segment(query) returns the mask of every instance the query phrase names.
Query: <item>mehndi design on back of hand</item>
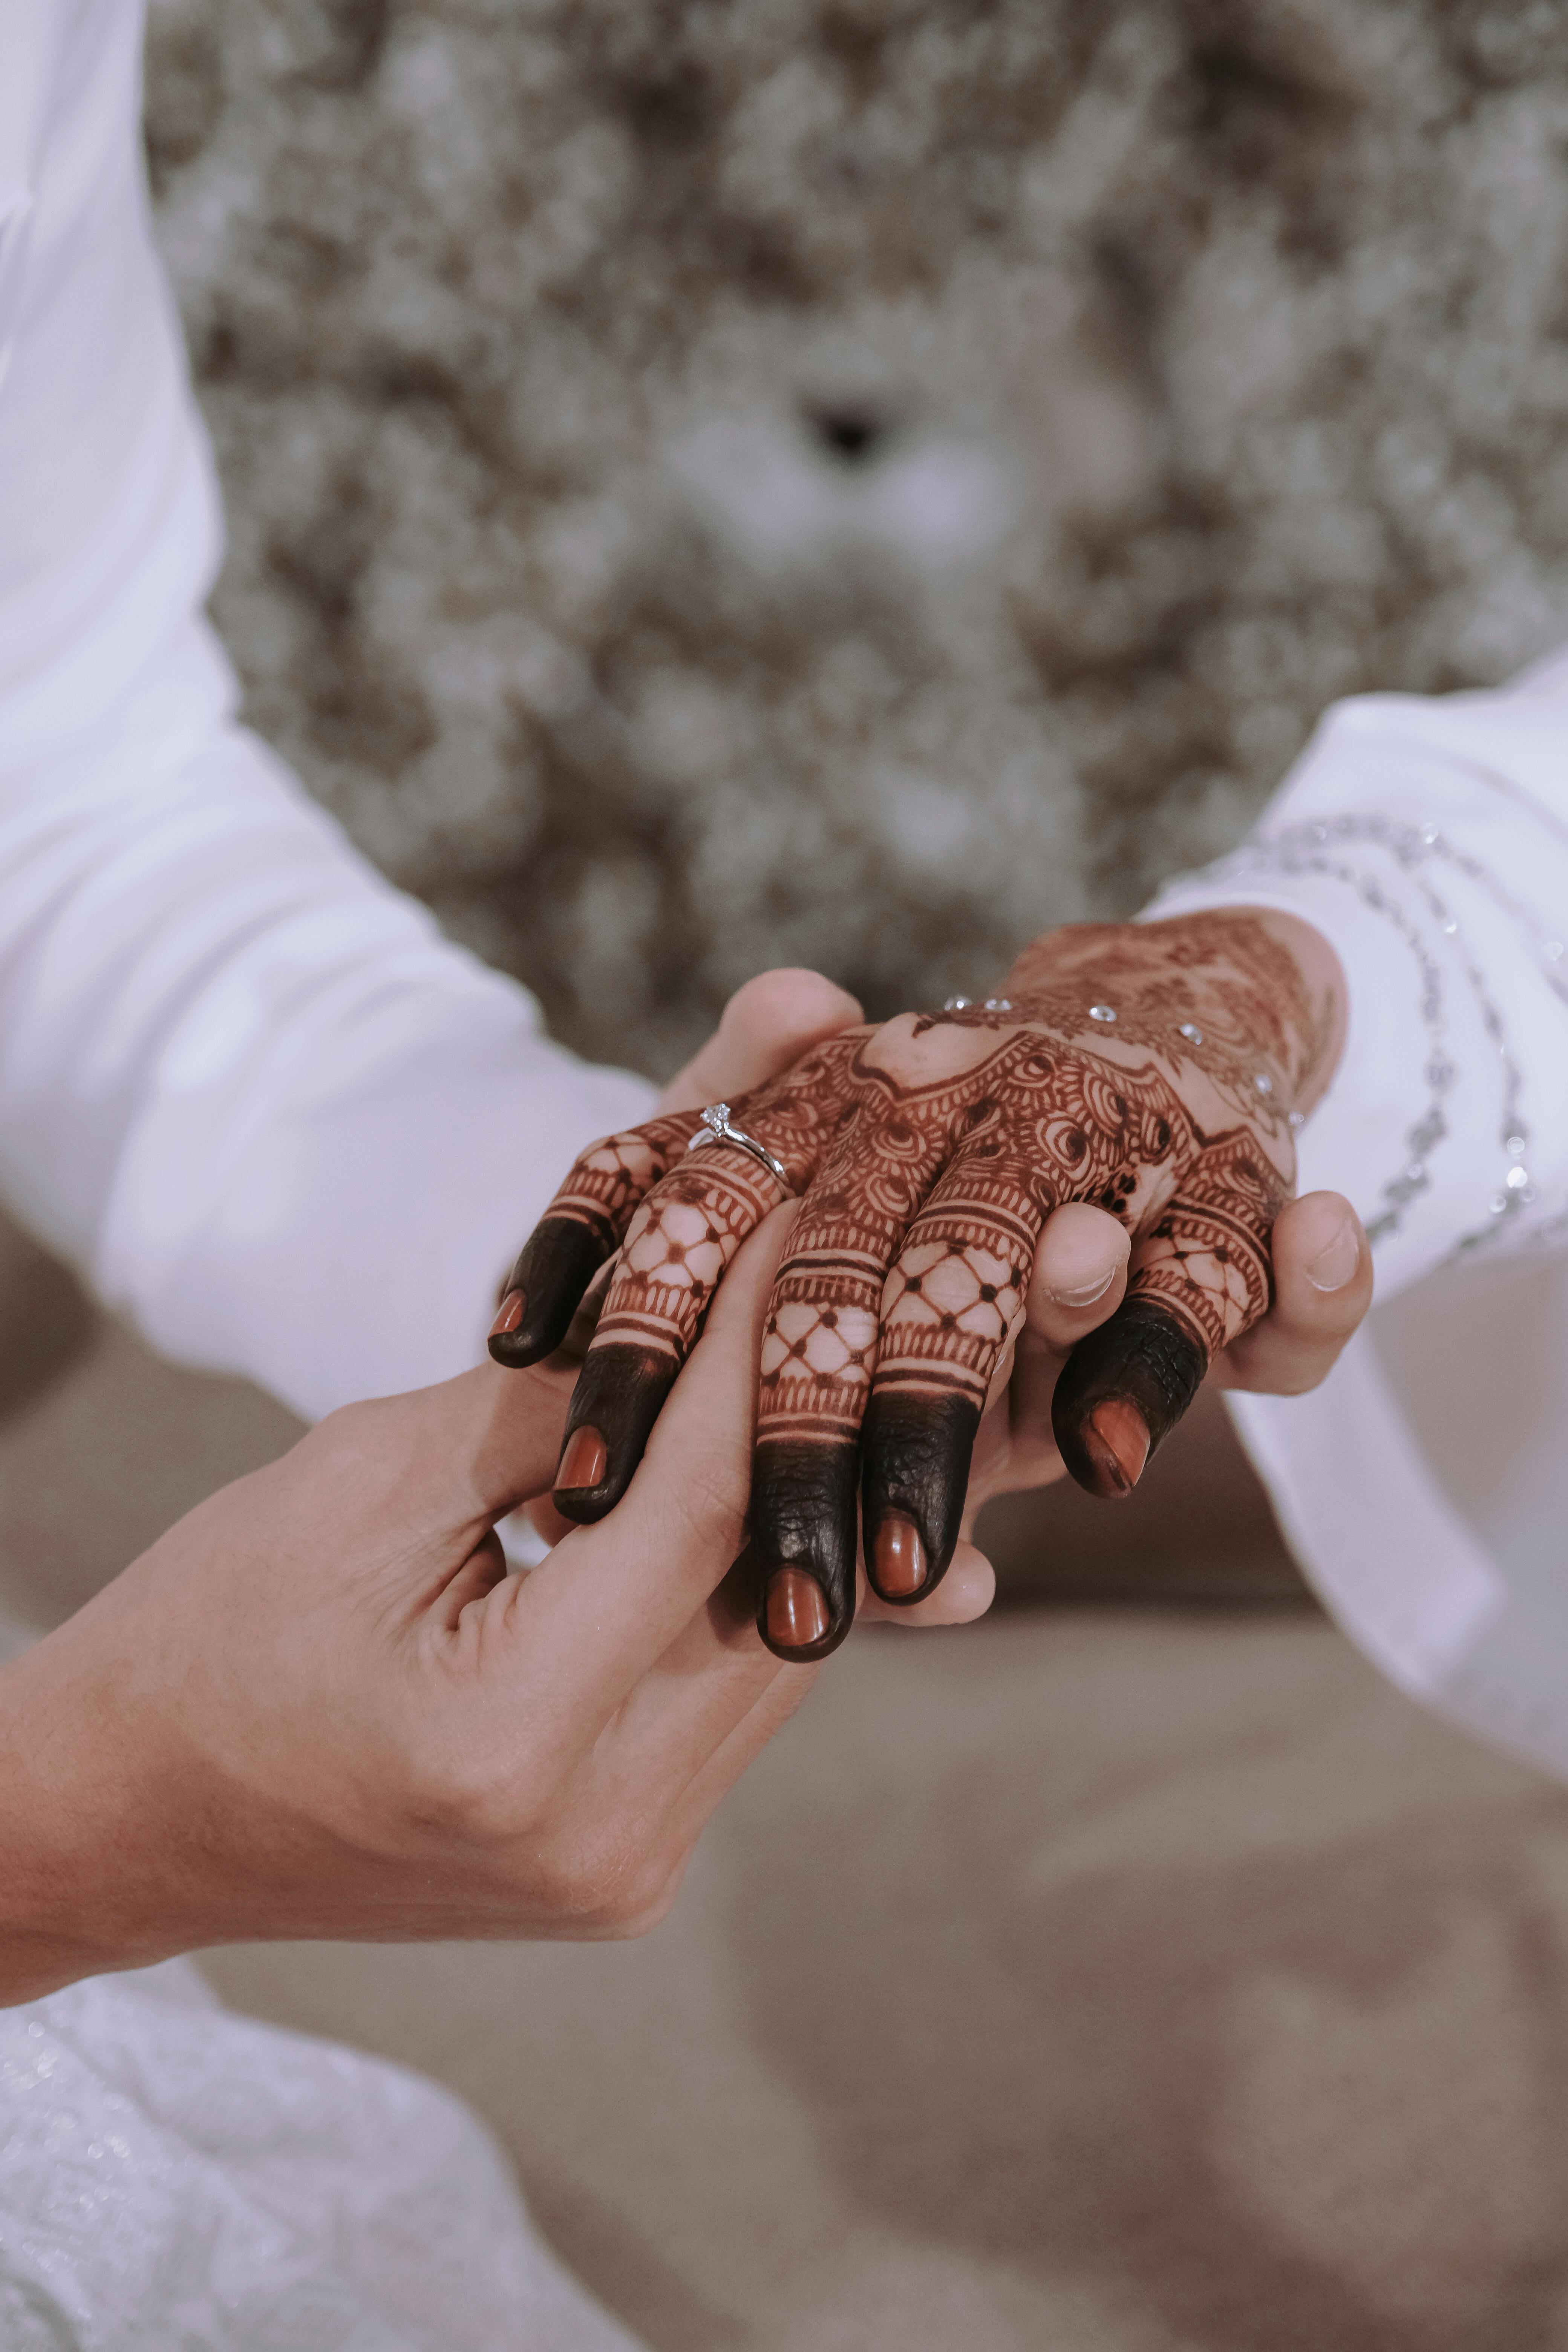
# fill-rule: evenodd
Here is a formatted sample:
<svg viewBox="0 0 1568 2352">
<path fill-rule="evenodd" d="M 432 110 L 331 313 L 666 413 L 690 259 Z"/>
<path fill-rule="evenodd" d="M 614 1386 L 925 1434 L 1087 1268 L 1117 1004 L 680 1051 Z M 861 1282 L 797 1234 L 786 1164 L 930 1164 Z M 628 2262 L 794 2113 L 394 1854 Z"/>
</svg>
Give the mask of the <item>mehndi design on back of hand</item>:
<svg viewBox="0 0 1568 2352">
<path fill-rule="evenodd" d="M 1037 1242 L 1047 1215 L 1067 1201 L 1088 1201 L 1122 1219 L 1135 1237 L 1127 1297 L 1118 1312 L 1076 1349 L 1057 1388 L 1054 1429 L 1066 1466 L 1091 1492 L 1124 1494 L 1189 1403 L 1215 1353 L 1266 1312 L 1270 1294 L 1268 1234 L 1294 1176 L 1289 1109 L 1327 1051 L 1327 1029 L 1292 958 L 1255 915 L 1226 912 L 1151 926 L 1089 926 L 1047 934 L 1022 955 L 994 1000 L 844 1033 L 731 1106 L 734 1121 L 781 1160 L 802 1203 L 770 1304 L 762 1363 L 752 1517 L 764 1639 L 791 1658 L 824 1655 L 848 1630 L 862 1527 L 868 1575 L 885 1599 L 911 1602 L 934 1588 L 957 1544 L 972 1447 L 999 1357 L 1022 1323 Z M 501 1362 L 529 1363 L 558 1343 L 595 1269 L 620 1249 L 569 1416 L 555 1505 L 580 1521 L 601 1517 L 623 1493 L 727 1264 L 784 1190 L 748 1152 L 722 1143 L 686 1155 L 699 1116 L 682 1113 L 606 1140 L 583 1154 L 521 1258 L 491 1347 Z"/>
</svg>

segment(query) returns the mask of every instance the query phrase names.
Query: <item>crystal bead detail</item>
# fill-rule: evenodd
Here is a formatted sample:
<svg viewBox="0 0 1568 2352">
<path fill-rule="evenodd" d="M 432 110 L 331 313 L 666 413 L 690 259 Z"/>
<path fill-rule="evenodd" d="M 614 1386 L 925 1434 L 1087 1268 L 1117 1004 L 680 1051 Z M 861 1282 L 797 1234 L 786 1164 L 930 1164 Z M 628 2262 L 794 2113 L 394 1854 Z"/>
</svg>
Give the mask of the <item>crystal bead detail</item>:
<svg viewBox="0 0 1568 2352">
<path fill-rule="evenodd" d="M 1201 1045 L 1203 1041 L 1203 1032 L 1193 1023 L 1184 1023 L 1180 1024 L 1178 1034 L 1194 1045 Z"/>
<path fill-rule="evenodd" d="M 952 1013 L 969 1009 L 973 1001 L 961 994 L 949 996 L 943 1003 L 942 1009 L 944 1013 Z"/>
<path fill-rule="evenodd" d="M 1117 1016 L 1115 1010 L 1106 1005 L 1094 1005 L 1089 1008 L 1089 1019 L 1104 1024 L 1115 1023 Z"/>
<path fill-rule="evenodd" d="M 1518 1193 L 1529 1185 L 1528 1171 L 1521 1166 L 1510 1167 L 1504 1181 L 1509 1191 Z"/>
<path fill-rule="evenodd" d="M 1011 1001 L 1005 998 L 993 998 L 985 1000 L 984 1009 L 989 1012 L 1010 1012 L 1013 1008 Z"/>
<path fill-rule="evenodd" d="M 1265 1096 L 1272 1095 L 1273 1089 L 1273 1081 L 1267 1074 L 1259 1073 L 1255 1075 L 1254 1085 L 1258 1093 Z"/>
</svg>

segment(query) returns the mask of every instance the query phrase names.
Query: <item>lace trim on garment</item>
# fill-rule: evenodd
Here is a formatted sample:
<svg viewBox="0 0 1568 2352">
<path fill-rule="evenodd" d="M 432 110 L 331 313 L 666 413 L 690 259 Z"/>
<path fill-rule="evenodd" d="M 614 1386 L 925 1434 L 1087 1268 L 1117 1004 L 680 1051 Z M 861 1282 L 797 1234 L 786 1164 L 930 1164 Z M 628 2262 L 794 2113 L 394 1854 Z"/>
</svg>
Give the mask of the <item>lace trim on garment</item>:
<svg viewBox="0 0 1568 2352">
<path fill-rule="evenodd" d="M 1458 881 L 1480 890 L 1519 934 L 1534 966 L 1558 1000 L 1568 1007 L 1567 942 L 1471 854 L 1453 843 L 1436 824 L 1413 824 L 1373 814 L 1348 812 L 1299 824 L 1258 838 L 1207 871 L 1235 880 L 1268 875 L 1325 878 L 1354 890 L 1364 905 L 1396 931 L 1416 967 L 1420 1013 L 1427 1034 L 1426 1104 L 1405 1138 L 1409 1158 L 1380 1188 L 1384 1207 L 1366 1227 L 1373 1245 L 1399 1231 L 1410 1203 L 1430 1187 L 1430 1159 L 1452 1132 L 1446 1104 L 1459 1074 L 1449 1052 L 1447 969 L 1456 968 L 1474 998 L 1483 1031 L 1497 1056 L 1501 1089 L 1499 1181 L 1486 1201 L 1484 1220 L 1462 1234 L 1448 1255 L 1456 1259 L 1494 1242 L 1540 1201 L 1530 1166 L 1531 1134 L 1524 1111 L 1525 1081 L 1492 988 L 1475 958 L 1459 913 L 1447 894 Z M 1354 856 L 1369 851 L 1388 856 L 1413 885 L 1421 912 L 1417 915 Z M 1567 1204 L 1519 1237 L 1542 1245 L 1568 1239 Z"/>
</svg>

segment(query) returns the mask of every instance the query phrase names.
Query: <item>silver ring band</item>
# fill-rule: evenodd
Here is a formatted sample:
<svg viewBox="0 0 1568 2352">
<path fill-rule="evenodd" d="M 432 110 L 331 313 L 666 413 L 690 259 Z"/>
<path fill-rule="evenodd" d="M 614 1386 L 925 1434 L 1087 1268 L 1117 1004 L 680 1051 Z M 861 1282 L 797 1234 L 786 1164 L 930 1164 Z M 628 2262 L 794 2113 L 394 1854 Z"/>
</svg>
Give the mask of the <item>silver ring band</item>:
<svg viewBox="0 0 1568 2352">
<path fill-rule="evenodd" d="M 687 1151 L 707 1145 L 729 1143 L 741 1148 L 759 1161 L 783 1187 L 786 1197 L 795 1198 L 788 1172 L 780 1162 L 763 1145 L 731 1123 L 729 1104 L 721 1102 L 706 1107 L 700 1114 L 703 1124 L 689 1140 Z"/>
</svg>

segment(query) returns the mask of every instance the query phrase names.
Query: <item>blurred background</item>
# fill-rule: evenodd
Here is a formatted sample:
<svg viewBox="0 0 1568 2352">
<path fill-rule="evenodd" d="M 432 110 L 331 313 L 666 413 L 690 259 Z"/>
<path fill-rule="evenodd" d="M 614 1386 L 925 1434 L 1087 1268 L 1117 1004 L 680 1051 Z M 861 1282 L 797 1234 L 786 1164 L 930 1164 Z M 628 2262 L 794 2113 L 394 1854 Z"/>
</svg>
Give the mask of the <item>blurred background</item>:
<svg viewBox="0 0 1568 2352">
<path fill-rule="evenodd" d="M 257 724 L 384 867 L 430 900 L 449 929 L 538 991 L 556 1033 L 592 1054 L 668 1073 L 741 980 L 771 962 L 818 965 L 884 1014 L 989 979 L 1047 923 L 1134 909 L 1160 877 L 1234 843 L 1331 698 L 1366 688 L 1435 689 L 1492 682 L 1568 632 L 1567 11 L 1555 0 L 449 0 L 425 7 L 385 0 L 154 0 L 147 131 L 160 225 L 228 499 L 231 550 L 216 604 Z"/>
<path fill-rule="evenodd" d="M 146 104 L 156 211 L 228 500 L 230 550 L 216 604 L 256 724 L 375 859 L 485 956 L 525 980 L 571 1044 L 664 1075 L 744 977 L 774 961 L 816 963 L 883 1013 L 987 980 L 1045 924 L 1135 908 L 1161 876 L 1231 845 L 1336 695 L 1492 683 L 1568 632 L 1568 5 L 1550 0 L 153 0 Z M 258 1946 L 205 1956 L 226 1998 L 434 2071 L 486 2115 L 561 2251 L 660 2352 L 1562 2352 L 1568 2347 L 1568 1796 L 1404 1701 L 1313 1611 L 1212 1399 L 1115 1512 L 1066 1487 L 994 1507 L 982 1530 L 1016 1605 L 962 1636 L 858 1635 L 712 1825 L 671 1922 L 635 1948 Z M 43 1626 L 79 1605 L 192 1502 L 290 1443 L 297 1424 L 255 1389 L 161 1363 L 0 1222 L 0 1601 Z M 1523 1264 L 1485 1294 L 1428 1285 L 1378 1314 L 1378 1342 L 1404 1372 L 1549 1345 L 1538 1266 Z M 1423 1432 L 1478 1527 L 1509 1482 L 1450 1402 Z"/>
</svg>

